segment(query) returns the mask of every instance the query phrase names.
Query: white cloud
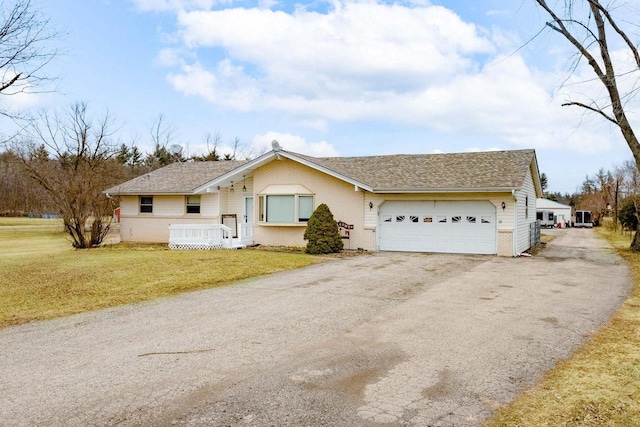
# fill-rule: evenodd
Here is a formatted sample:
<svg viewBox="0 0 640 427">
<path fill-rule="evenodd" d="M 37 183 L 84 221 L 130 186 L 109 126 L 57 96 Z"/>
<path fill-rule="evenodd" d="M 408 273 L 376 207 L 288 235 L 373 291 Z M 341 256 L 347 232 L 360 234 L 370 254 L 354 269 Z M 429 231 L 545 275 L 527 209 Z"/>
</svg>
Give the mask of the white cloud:
<svg viewBox="0 0 640 427">
<path fill-rule="evenodd" d="M 251 146 L 252 150 L 257 153 L 261 153 L 272 149 L 272 141 L 277 140 L 282 148 L 284 150 L 316 157 L 333 157 L 339 155 L 337 150 L 329 143 L 325 141 L 313 142 L 306 141 L 303 137 L 286 133 L 280 133 L 271 131 L 265 134 L 257 135 L 252 139 Z"/>
<path fill-rule="evenodd" d="M 157 62 L 159 66 L 168 67 L 178 66 L 182 66 L 186 65 L 181 50 L 172 48 L 164 48 L 158 53 L 157 58 Z"/>
<path fill-rule="evenodd" d="M 163 5 L 182 5 L 177 14 L 181 47 L 200 57 L 199 61 L 176 58 L 174 49 L 160 54 L 167 64 L 178 64 L 180 68 L 167 76 L 176 91 L 199 97 L 229 110 L 283 112 L 296 118 L 297 123 L 318 130 L 328 130 L 331 122 L 380 121 L 424 127 L 446 133 L 496 137 L 496 146 L 503 142 L 520 147 L 547 148 L 567 148 L 588 154 L 609 150 L 607 130 L 599 126 L 577 128 L 582 112 L 560 107 L 559 99 L 567 93 L 554 90 L 561 78 L 556 74 L 532 69 L 512 47 L 519 43 L 514 35 L 495 29 L 488 31 L 463 21 L 454 12 L 439 6 L 424 5 L 408 6 L 370 2 L 334 2 L 331 11 L 320 13 L 299 8 L 291 13 L 260 8 L 233 8 L 213 11 L 194 7 L 195 1 L 164 0 Z M 319 147 L 300 139 L 301 147 Z"/>
<path fill-rule="evenodd" d="M 132 0 L 139 11 L 163 11 L 186 10 L 209 10 L 218 2 L 214 0 Z"/>
</svg>

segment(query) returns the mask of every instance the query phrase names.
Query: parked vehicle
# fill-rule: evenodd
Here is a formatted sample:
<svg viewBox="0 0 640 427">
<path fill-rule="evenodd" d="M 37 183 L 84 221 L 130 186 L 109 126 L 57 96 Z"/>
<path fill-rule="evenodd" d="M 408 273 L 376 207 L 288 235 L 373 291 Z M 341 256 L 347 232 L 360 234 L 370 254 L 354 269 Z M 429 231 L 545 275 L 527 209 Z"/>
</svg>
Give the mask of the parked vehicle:
<svg viewBox="0 0 640 427">
<path fill-rule="evenodd" d="M 536 219 L 540 222 L 540 226 L 543 227 L 547 228 L 551 228 L 555 226 L 554 212 L 549 210 L 537 210 L 536 213 Z"/>
<path fill-rule="evenodd" d="M 575 214 L 574 228 L 575 227 L 589 228 L 593 227 L 592 219 L 592 215 L 591 211 L 578 210 Z"/>
</svg>

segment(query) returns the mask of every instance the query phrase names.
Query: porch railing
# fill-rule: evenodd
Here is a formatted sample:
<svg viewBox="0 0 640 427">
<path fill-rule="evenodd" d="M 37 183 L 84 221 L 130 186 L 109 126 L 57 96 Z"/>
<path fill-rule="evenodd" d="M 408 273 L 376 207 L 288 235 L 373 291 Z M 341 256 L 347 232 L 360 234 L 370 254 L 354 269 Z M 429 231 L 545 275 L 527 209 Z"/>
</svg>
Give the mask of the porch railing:
<svg viewBox="0 0 640 427">
<path fill-rule="evenodd" d="M 254 223 L 238 223 L 239 230 L 238 234 L 240 241 L 243 245 L 248 245 L 253 244 L 253 235 Z"/>
<path fill-rule="evenodd" d="M 241 223 L 238 226 L 238 238 L 233 238 L 234 233 L 233 229 L 223 224 L 173 224 L 169 225 L 169 248 L 174 249 L 199 249 L 203 250 L 214 249 L 227 249 L 238 248 L 253 244 L 253 224 Z"/>
<path fill-rule="evenodd" d="M 174 249 L 229 249 L 233 247 L 233 233 L 231 228 L 221 224 L 171 224 L 169 227 L 169 248 Z"/>
</svg>

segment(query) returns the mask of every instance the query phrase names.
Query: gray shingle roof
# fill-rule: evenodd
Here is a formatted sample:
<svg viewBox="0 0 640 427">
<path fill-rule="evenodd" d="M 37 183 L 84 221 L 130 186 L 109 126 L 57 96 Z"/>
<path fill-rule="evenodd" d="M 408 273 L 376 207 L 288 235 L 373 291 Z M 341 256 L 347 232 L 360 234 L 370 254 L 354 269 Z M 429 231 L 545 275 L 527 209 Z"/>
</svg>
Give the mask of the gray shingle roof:
<svg viewBox="0 0 640 427">
<path fill-rule="evenodd" d="M 212 161 L 210 162 L 193 162 L 175 163 L 143 175 L 108 189 L 104 192 L 115 195 L 126 194 L 185 194 L 190 193 L 196 188 L 212 180 L 213 179 L 245 164 L 248 161 Z"/>
<path fill-rule="evenodd" d="M 535 155 L 535 150 L 521 150 L 442 154 L 373 156 L 363 157 L 341 157 L 319 158 L 283 151 L 283 155 L 289 154 L 371 188 L 375 191 L 408 191 L 505 189 L 520 188 L 523 184 L 528 170 Z M 136 178 L 106 190 L 109 194 L 190 194 L 195 189 L 249 162 L 246 161 L 217 161 L 207 162 L 175 163 Z"/>
<path fill-rule="evenodd" d="M 534 150 L 526 150 L 475 152 L 446 154 L 398 155 L 362 157 L 347 157 L 317 158 L 296 154 L 295 155 L 339 174 L 367 185 L 376 190 L 410 190 L 517 188 L 523 185 L 528 170 L 534 157 Z"/>
</svg>

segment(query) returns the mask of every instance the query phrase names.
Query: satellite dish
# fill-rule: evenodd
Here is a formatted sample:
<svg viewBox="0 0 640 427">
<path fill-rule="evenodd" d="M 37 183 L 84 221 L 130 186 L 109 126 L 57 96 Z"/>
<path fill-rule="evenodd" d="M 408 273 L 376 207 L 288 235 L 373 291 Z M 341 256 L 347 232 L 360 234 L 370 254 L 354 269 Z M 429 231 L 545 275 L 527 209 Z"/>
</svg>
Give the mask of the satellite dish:
<svg viewBox="0 0 640 427">
<path fill-rule="evenodd" d="M 177 144 L 173 144 L 169 147 L 170 151 L 175 155 L 179 155 L 182 152 L 183 148 L 181 145 Z"/>
<path fill-rule="evenodd" d="M 280 145 L 277 140 L 273 140 L 271 144 L 272 144 L 273 151 L 277 152 L 282 150 L 281 146 Z"/>
</svg>

